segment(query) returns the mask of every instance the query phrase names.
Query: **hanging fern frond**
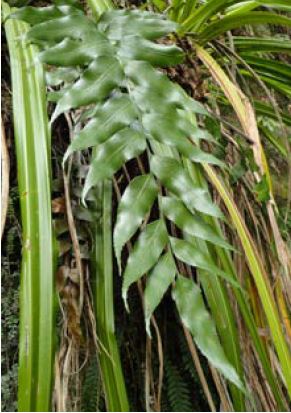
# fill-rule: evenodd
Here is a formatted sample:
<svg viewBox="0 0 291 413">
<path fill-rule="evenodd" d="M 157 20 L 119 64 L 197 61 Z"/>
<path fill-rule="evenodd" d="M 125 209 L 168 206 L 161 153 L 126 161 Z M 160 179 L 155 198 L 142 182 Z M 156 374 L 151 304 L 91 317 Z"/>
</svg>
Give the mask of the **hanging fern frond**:
<svg viewBox="0 0 291 413">
<path fill-rule="evenodd" d="M 91 163 L 85 181 L 82 197 L 84 202 L 90 191 L 96 184 L 111 178 L 125 163 L 146 151 L 150 159 L 149 174 L 135 178 L 123 194 L 118 210 L 114 236 L 115 254 L 121 268 L 120 256 L 123 247 L 137 231 L 150 211 L 156 197 L 160 205 L 160 219 L 147 224 L 138 237 L 124 269 L 122 294 L 125 302 L 130 285 L 152 270 L 146 292 L 145 303 L 147 328 L 149 332 L 149 319 L 178 272 L 175 267 L 174 256 L 195 267 L 219 274 L 229 281 L 227 275 L 216 266 L 210 265 L 207 258 L 198 247 L 189 259 L 185 256 L 189 251 L 186 241 L 172 238 L 167 228 L 166 217 L 184 229 L 188 225 L 191 234 L 228 249 L 229 245 L 203 222 L 196 221 L 196 212 L 219 218 L 224 217 L 218 206 L 213 203 L 206 189 L 193 185 L 191 178 L 180 157 L 185 157 L 195 163 L 208 163 L 223 166 L 222 162 L 200 148 L 200 140 L 212 139 L 207 133 L 203 133 L 192 119 L 195 113 L 206 115 L 204 108 L 188 96 L 181 87 L 173 83 L 155 67 L 163 68 L 183 62 L 183 52 L 175 45 L 155 43 L 157 39 L 177 29 L 175 23 L 167 21 L 162 15 L 137 10 L 131 11 L 116 10 L 105 12 L 96 23 L 76 10 L 66 16 L 63 9 L 59 9 L 63 16 L 58 17 L 42 10 L 42 22 L 33 26 L 26 36 L 27 41 L 37 43 L 42 48 L 39 59 L 44 63 L 58 68 L 56 73 L 69 74 L 75 69 L 80 70 L 80 76 L 75 78 L 76 72 L 57 94 L 58 102 L 51 121 L 61 114 L 70 110 L 84 108 L 86 125 L 75 137 L 65 156 L 65 160 L 76 150 L 94 148 Z M 174 297 L 183 322 L 193 317 L 193 323 L 187 324 L 199 348 L 230 381 L 242 388 L 241 380 L 227 358 L 219 341 L 214 324 L 205 308 L 201 296 L 197 307 L 197 287 L 192 280 L 181 280 L 179 276 L 174 292 Z M 176 151 L 177 158 L 152 155 L 153 146 L 165 144 Z M 25 8 L 10 17 L 36 22 L 30 15 L 31 9 Z M 199 313 L 210 324 L 209 330 L 200 324 Z M 168 198 L 162 198 L 161 185 L 167 192 Z M 189 285 L 189 290 L 179 287 L 184 281 Z M 181 305 L 185 297 L 189 301 L 186 307 Z"/>
</svg>

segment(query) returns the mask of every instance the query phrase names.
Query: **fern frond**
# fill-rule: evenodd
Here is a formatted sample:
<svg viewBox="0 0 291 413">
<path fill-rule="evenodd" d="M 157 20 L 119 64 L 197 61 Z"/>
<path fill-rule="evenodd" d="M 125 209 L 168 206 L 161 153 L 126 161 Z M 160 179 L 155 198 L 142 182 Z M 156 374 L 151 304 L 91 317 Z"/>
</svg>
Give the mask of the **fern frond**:
<svg viewBox="0 0 291 413">
<path fill-rule="evenodd" d="M 190 392 L 186 382 L 182 377 L 177 367 L 168 359 L 166 359 L 165 366 L 166 391 L 172 412 L 189 412 L 193 411 L 191 400 Z"/>
</svg>

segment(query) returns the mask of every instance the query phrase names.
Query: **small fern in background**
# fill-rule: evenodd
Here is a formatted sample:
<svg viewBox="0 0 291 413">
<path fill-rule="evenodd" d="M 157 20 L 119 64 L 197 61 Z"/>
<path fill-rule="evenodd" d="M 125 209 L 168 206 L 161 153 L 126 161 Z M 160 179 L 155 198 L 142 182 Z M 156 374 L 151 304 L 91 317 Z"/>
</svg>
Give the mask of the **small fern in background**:
<svg viewBox="0 0 291 413">
<path fill-rule="evenodd" d="M 100 368 L 98 365 L 96 356 L 91 356 L 89 361 L 85 367 L 84 378 L 82 385 L 82 398 L 81 407 L 83 412 L 89 412 L 104 411 L 105 408 L 103 392 L 102 391 L 102 385 L 100 373 Z"/>
<path fill-rule="evenodd" d="M 193 411 L 193 408 L 191 400 L 190 391 L 187 383 L 180 373 L 179 369 L 167 358 L 165 361 L 165 370 L 166 388 L 166 392 L 170 407 L 172 412 L 189 412 Z"/>
<path fill-rule="evenodd" d="M 17 407 L 17 389 L 18 367 L 18 335 L 19 293 L 20 267 L 19 258 L 20 242 L 18 216 L 17 210 L 18 204 L 18 191 L 16 187 L 10 188 L 10 195 L 7 218 L 7 223 L 2 245 L 1 258 L 2 262 L 1 285 L 1 351 L 2 357 L 1 368 L 2 372 L 1 389 L 1 405 L 2 411 L 16 411 Z"/>
</svg>

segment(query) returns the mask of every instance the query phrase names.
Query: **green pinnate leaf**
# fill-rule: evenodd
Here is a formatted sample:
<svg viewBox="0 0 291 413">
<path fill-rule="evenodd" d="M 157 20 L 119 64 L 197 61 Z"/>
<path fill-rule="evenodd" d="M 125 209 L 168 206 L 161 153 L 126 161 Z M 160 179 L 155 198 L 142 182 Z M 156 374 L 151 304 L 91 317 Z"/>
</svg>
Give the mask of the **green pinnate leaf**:
<svg viewBox="0 0 291 413">
<path fill-rule="evenodd" d="M 126 36 L 139 34 L 142 37 L 149 40 L 155 40 L 177 29 L 177 25 L 175 22 L 167 20 L 162 15 L 146 12 L 137 11 L 133 13 L 131 12 L 119 13 L 117 14 L 111 11 L 104 13 L 99 21 L 99 26 L 105 33 L 107 37 L 113 40 L 120 40 Z"/>
<path fill-rule="evenodd" d="M 145 316 L 145 320 L 146 328 L 148 335 L 151 336 L 150 331 L 150 320 L 153 313 L 161 301 L 164 295 L 171 284 L 175 280 L 176 268 L 175 263 L 170 252 L 166 252 L 160 259 L 147 278 L 146 287 L 144 293 Z"/>
<path fill-rule="evenodd" d="M 131 128 L 125 128 L 114 135 L 104 143 L 98 146 L 97 147 L 87 175 L 83 191 L 83 200 L 84 200 L 89 190 L 99 182 L 108 178 L 112 178 L 113 174 L 127 161 L 135 157 L 144 151 L 146 147 L 146 141 L 144 135 L 140 132 Z"/>
<path fill-rule="evenodd" d="M 188 234 L 207 241 L 220 246 L 227 249 L 234 249 L 227 242 L 216 233 L 212 226 L 208 225 L 201 217 L 194 213 L 190 213 L 190 212 L 186 207 L 181 200 L 171 197 L 160 197 L 160 206 L 163 213 L 170 221 L 174 222 L 177 227 Z"/>
<path fill-rule="evenodd" d="M 150 166 L 151 164 L 151 170 L 154 174 L 169 191 L 181 199 L 182 199 L 185 204 L 191 211 L 196 210 L 205 214 L 220 218 L 224 217 L 223 216 L 220 210 L 212 201 L 209 196 L 208 192 L 204 189 L 198 187 L 194 187 L 193 183 L 187 171 L 183 167 L 181 163 L 175 159 L 168 157 L 163 157 L 154 155 L 151 159 Z"/>
<path fill-rule="evenodd" d="M 149 211 L 157 195 L 158 189 L 154 179 L 152 175 L 142 175 L 135 178 L 130 182 L 121 198 L 119 205 L 118 204 L 117 219 L 113 236 L 115 252 L 120 269 L 121 267 L 121 252 L 123 247 L 126 243 L 134 234 L 141 224 L 145 216 Z"/>
<path fill-rule="evenodd" d="M 64 38 L 79 39 L 83 39 L 88 37 L 88 34 L 101 35 L 98 31 L 95 23 L 83 15 L 77 15 L 73 14 L 66 16 L 62 17 L 43 22 L 36 25 L 29 30 L 26 36 L 26 40 L 33 42 L 43 41 L 54 42 L 62 41 Z"/>
<path fill-rule="evenodd" d="M 172 295 L 177 307 L 179 314 L 184 325 L 191 333 L 201 353 L 208 359 L 210 363 L 222 373 L 224 377 L 233 383 L 242 390 L 244 389 L 241 381 L 236 371 L 227 358 L 217 334 L 214 322 L 206 308 L 200 288 L 190 279 L 188 279 L 182 276 L 179 276 L 172 291 Z"/>
<path fill-rule="evenodd" d="M 94 113 L 90 115 L 93 116 L 86 126 L 75 136 L 66 153 L 64 159 L 65 162 L 69 155 L 75 151 L 92 147 L 102 143 L 121 129 L 124 129 L 125 126 L 129 126 L 137 117 L 137 111 L 130 98 L 126 94 L 109 99 L 100 107 L 98 106 Z"/>
<path fill-rule="evenodd" d="M 92 61 L 79 80 L 73 84 L 60 99 L 58 103 L 52 119 L 52 121 L 62 113 L 66 111 L 100 101 L 107 97 L 112 90 L 119 86 L 123 79 L 123 71 L 117 59 L 113 57 L 103 56 Z"/>
<path fill-rule="evenodd" d="M 239 283 L 233 279 L 230 275 L 223 271 L 215 265 L 211 263 L 207 255 L 198 249 L 197 245 L 194 245 L 187 241 L 178 238 L 170 237 L 171 247 L 173 252 L 177 259 L 187 264 L 202 270 L 208 271 L 214 275 L 215 274 L 226 280 L 231 285 L 236 288 L 241 289 L 241 287 Z"/>
<path fill-rule="evenodd" d="M 43 51 L 39 55 L 39 60 L 44 63 L 56 66 L 83 66 L 90 63 L 93 60 L 100 56 L 106 56 L 114 54 L 114 49 L 104 36 L 97 32 L 94 36 L 88 36 L 82 41 L 66 38 L 59 43 Z"/>
<path fill-rule="evenodd" d="M 123 277 L 122 296 L 126 306 L 128 309 L 127 302 L 127 292 L 129 287 L 151 269 L 157 262 L 168 240 L 167 230 L 163 221 L 161 220 L 157 220 L 147 225 L 139 237 L 132 251 L 129 256 Z"/>
<path fill-rule="evenodd" d="M 123 61 L 134 60 L 139 60 L 146 61 L 155 66 L 165 67 L 181 63 L 184 59 L 184 55 L 181 49 L 174 45 L 167 46 L 155 43 L 136 35 L 134 36 L 127 36 L 122 39 L 120 43 L 120 47 L 118 49 L 118 55 Z"/>
<path fill-rule="evenodd" d="M 58 7 L 54 6 L 43 7 L 37 8 L 30 6 L 26 6 L 19 9 L 10 14 L 9 18 L 22 20 L 26 22 L 31 25 L 35 25 L 50 20 L 62 17 L 69 13 L 82 13 L 81 11 L 76 9 L 65 7 Z"/>
<path fill-rule="evenodd" d="M 225 165 L 221 161 L 211 154 L 205 152 L 188 139 L 193 133 L 194 140 L 197 127 L 191 123 L 188 119 L 184 118 L 175 108 L 162 114 L 156 113 L 147 113 L 143 115 L 142 120 L 144 126 L 151 134 L 155 139 L 162 143 L 175 147 L 181 154 L 197 163 L 209 163 L 221 166 Z"/>
</svg>

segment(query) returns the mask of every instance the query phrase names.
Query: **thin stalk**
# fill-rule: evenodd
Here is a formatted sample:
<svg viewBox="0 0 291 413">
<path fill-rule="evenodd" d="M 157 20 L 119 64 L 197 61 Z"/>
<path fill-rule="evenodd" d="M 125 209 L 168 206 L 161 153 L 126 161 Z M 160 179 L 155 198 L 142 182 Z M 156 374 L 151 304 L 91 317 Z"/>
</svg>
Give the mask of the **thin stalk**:
<svg viewBox="0 0 291 413">
<path fill-rule="evenodd" d="M 129 412 L 129 406 L 116 337 L 115 337 L 114 314 L 113 268 L 112 243 L 112 224 L 111 220 L 112 208 L 112 181 L 108 180 L 98 185 L 97 190 L 97 206 L 100 213 L 100 218 L 96 223 L 94 230 L 95 239 L 93 263 L 95 267 L 96 281 L 95 297 L 96 303 L 96 327 L 97 335 L 103 346 L 100 351 L 99 358 L 107 408 L 108 411 L 125 412 Z M 99 15 L 107 10 L 111 9 L 113 6 L 110 0 L 87 0 L 92 11 L 97 20 Z"/>
<path fill-rule="evenodd" d="M 94 230 L 95 234 L 95 241 L 93 261 L 95 265 L 96 281 L 95 295 L 96 303 L 96 318 L 97 334 L 104 348 L 100 349 L 99 357 L 107 407 L 108 411 L 129 411 L 126 391 L 115 334 L 114 321 L 113 279 L 112 256 L 112 241 L 111 237 L 112 229 L 111 215 L 112 205 L 112 182 L 108 180 L 97 187 L 97 195 L 98 209 L 100 212 L 100 217 L 96 223 Z"/>
<path fill-rule="evenodd" d="M 54 323 L 55 319 L 54 302 L 54 280 L 55 264 L 54 241 L 52 226 L 51 205 L 50 135 L 46 110 L 46 98 L 42 65 L 36 63 L 37 49 L 24 43 L 23 36 L 28 29 L 28 25 L 22 22 L 14 20 L 9 20 L 4 24 L 9 48 L 13 95 L 14 133 L 15 139 L 21 212 L 23 248 L 22 253 L 20 299 L 19 377 L 18 382 L 18 411 L 51 411 L 51 392 L 54 346 Z M 7 4 L 3 3 L 4 19 L 12 11 Z"/>
</svg>

